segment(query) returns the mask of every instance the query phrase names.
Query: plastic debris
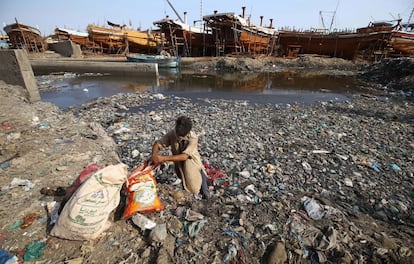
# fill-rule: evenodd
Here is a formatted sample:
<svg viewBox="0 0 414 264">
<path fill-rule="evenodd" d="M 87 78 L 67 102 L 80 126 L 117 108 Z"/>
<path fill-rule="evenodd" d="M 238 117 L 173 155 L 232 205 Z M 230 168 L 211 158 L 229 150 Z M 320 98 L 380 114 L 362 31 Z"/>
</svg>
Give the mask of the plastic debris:
<svg viewBox="0 0 414 264">
<path fill-rule="evenodd" d="M 42 241 L 35 241 L 33 242 L 32 242 L 26 246 L 26 250 L 23 259 L 25 260 L 23 261 L 28 261 L 38 259 L 43 255 L 46 248 L 46 242 Z"/>
<path fill-rule="evenodd" d="M 24 229 L 33 224 L 33 222 L 39 218 L 39 215 L 36 213 L 30 213 L 26 215 L 24 216 L 26 217 L 24 217 L 22 225 L 20 226 L 23 230 Z"/>
<path fill-rule="evenodd" d="M 185 219 L 188 221 L 192 222 L 200 220 L 203 220 L 204 218 L 205 217 L 201 214 L 190 209 L 187 209 Z"/>
<path fill-rule="evenodd" d="M 135 213 L 131 218 L 133 223 L 137 226 L 143 230 L 148 229 L 153 229 L 156 225 L 156 223 L 150 219 L 139 213 Z"/>
<path fill-rule="evenodd" d="M 7 251 L 3 249 L 0 249 L 0 263 L 3 264 L 19 264 L 21 263 L 18 258 L 18 257 L 14 255 L 9 255 L 11 254 Z"/>
<path fill-rule="evenodd" d="M 31 182 L 31 181 L 27 179 L 13 178 L 12 182 L 8 185 L 2 187 L 2 191 L 8 190 L 19 186 L 23 186 L 23 190 L 25 191 L 29 191 L 31 189 L 35 186 L 35 184 Z"/>
<path fill-rule="evenodd" d="M 59 211 L 61 204 L 61 203 L 56 201 L 52 201 L 42 205 L 45 206 L 48 213 L 48 216 L 50 220 L 50 225 L 55 224 L 58 219 L 59 215 Z"/>
<path fill-rule="evenodd" d="M 233 244 L 229 244 L 227 248 L 227 252 L 225 256 L 224 256 L 222 260 L 226 263 L 231 261 L 231 260 L 235 259 L 236 255 L 237 257 L 237 251 L 238 253 L 236 246 Z"/>
<path fill-rule="evenodd" d="M 209 221 L 205 220 L 198 220 L 200 221 L 190 222 L 185 222 L 184 227 L 184 228 L 188 235 L 192 238 L 198 235 L 198 234 L 204 226 Z"/>
<path fill-rule="evenodd" d="M 19 221 L 21 220 L 17 221 L 6 229 L 8 233 L 9 232 L 10 232 L 20 227 L 23 223 L 23 221 Z"/>
<path fill-rule="evenodd" d="M 315 201 L 315 199 L 304 196 L 301 200 L 305 209 L 307 213 L 312 219 L 316 220 L 320 220 L 324 215 L 323 209 L 321 205 Z"/>
<path fill-rule="evenodd" d="M 389 168 L 390 168 L 395 171 L 401 171 L 401 168 L 397 165 L 394 163 L 390 164 L 389 163 Z"/>
</svg>

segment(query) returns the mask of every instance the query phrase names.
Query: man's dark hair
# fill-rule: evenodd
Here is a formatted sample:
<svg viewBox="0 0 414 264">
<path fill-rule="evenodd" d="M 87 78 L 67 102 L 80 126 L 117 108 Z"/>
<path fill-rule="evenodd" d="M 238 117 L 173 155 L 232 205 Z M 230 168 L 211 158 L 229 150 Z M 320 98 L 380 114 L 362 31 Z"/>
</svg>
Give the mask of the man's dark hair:
<svg viewBox="0 0 414 264">
<path fill-rule="evenodd" d="M 181 116 L 177 118 L 176 123 L 175 130 L 177 135 L 179 136 L 183 136 L 189 133 L 192 128 L 192 123 L 191 119 L 185 116 Z"/>
</svg>

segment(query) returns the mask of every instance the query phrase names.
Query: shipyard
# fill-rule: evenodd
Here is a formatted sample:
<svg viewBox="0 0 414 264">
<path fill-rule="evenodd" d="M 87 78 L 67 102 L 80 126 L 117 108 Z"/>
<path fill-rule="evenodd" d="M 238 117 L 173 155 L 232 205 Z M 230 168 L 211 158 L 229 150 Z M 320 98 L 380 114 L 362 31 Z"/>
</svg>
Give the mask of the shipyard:
<svg viewBox="0 0 414 264">
<path fill-rule="evenodd" d="M 83 25 L 83 30 L 56 25 L 47 37 L 37 26 L 29 24 L 17 14 L 2 27 L 0 45 L 0 263 L 159 263 L 281 263 L 414 263 L 414 7 L 386 21 L 374 20 L 358 28 L 334 29 L 339 0 L 330 20 L 319 13 L 321 26 L 304 29 L 282 27 L 279 18 L 266 18 L 249 6 L 233 4 L 231 10 L 201 9 L 199 18 L 190 21 L 190 14 L 173 0 L 164 0 L 164 16 L 161 9 L 149 11 L 161 14 L 146 28 L 111 19 Z M 160 149 L 157 157 L 154 153 L 171 129 L 180 141 L 195 133 L 202 164 L 200 186 L 193 191 L 186 165 L 180 175 L 180 162 L 195 162 L 196 156 L 188 154 L 190 146 L 177 155 L 172 148 Z M 191 132 L 183 137 L 178 131 L 178 120 L 183 117 L 192 120 Z M 161 157 L 166 160 L 157 164 L 151 163 Z"/>
</svg>

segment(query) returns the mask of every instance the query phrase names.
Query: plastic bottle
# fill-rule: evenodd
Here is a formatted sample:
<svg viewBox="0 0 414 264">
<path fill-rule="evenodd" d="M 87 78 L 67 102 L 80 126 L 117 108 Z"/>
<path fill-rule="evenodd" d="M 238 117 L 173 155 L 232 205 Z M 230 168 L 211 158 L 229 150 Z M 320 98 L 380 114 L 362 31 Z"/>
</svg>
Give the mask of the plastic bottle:
<svg viewBox="0 0 414 264">
<path fill-rule="evenodd" d="M 305 196 L 301 199 L 301 200 L 305 209 L 307 213 L 312 219 L 317 220 L 321 219 L 324 216 L 323 209 L 319 203 L 318 203 L 312 198 Z"/>
</svg>

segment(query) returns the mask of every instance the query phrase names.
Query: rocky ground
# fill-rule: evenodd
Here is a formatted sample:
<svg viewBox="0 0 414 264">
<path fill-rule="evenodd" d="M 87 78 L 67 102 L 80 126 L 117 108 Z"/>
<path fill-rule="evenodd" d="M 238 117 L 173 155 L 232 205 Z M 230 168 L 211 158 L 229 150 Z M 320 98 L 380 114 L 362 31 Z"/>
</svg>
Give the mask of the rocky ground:
<svg viewBox="0 0 414 264">
<path fill-rule="evenodd" d="M 37 263 L 413 263 L 414 145 L 414 111 L 410 78 L 412 72 L 397 78 L 378 78 L 382 64 L 356 63 L 316 58 L 301 58 L 280 62 L 269 60 L 228 58 L 211 62 L 187 62 L 193 71 L 253 71 L 276 70 L 280 67 L 318 67 L 325 71 L 355 71 L 368 81 L 377 80 L 370 86 L 378 91 L 377 95 L 357 94 L 347 102 L 322 102 L 311 106 L 289 105 L 251 104 L 243 101 L 209 100 L 202 98 L 195 100 L 146 92 L 102 98 L 65 113 L 49 103 L 28 103 L 23 88 L 0 83 L 0 156 L 1 248 L 21 259 L 29 260 L 28 252 L 32 252 Z M 206 163 L 222 172 L 221 177 L 211 181 L 212 201 L 199 201 L 183 191 L 181 186 L 171 184 L 175 179 L 171 166 L 163 166 L 157 173 L 158 193 L 165 207 L 164 211 L 144 215 L 158 224 L 154 230 L 143 230 L 129 220 L 120 219 L 125 198 L 110 218 L 113 224 L 100 239 L 89 241 L 71 241 L 49 236 L 48 218 L 45 206 L 49 202 L 60 200 L 62 191 L 77 177 L 84 167 L 93 162 L 104 165 L 124 162 L 131 170 L 148 158 L 153 140 L 172 127 L 175 119 L 179 114 L 187 114 L 195 120 L 195 130 L 200 136 L 200 152 Z M 316 221 L 307 214 L 302 201 L 303 196 L 313 197 L 325 213 Z M 203 220 L 186 218 L 184 212 L 200 213 Z M 390 66 L 388 71 L 403 72 Z"/>
</svg>

